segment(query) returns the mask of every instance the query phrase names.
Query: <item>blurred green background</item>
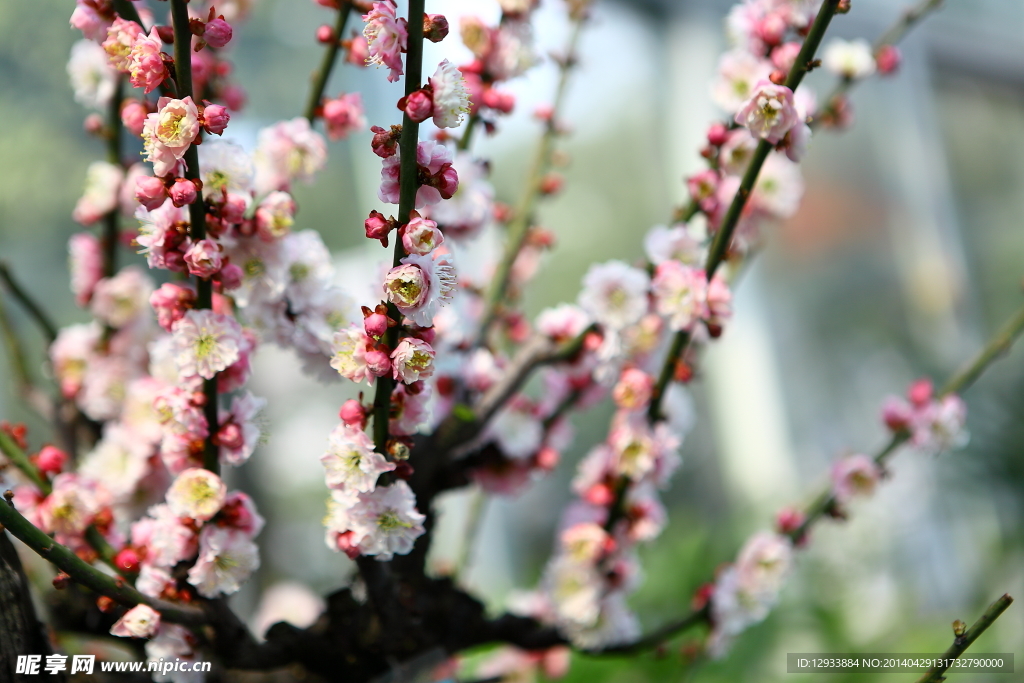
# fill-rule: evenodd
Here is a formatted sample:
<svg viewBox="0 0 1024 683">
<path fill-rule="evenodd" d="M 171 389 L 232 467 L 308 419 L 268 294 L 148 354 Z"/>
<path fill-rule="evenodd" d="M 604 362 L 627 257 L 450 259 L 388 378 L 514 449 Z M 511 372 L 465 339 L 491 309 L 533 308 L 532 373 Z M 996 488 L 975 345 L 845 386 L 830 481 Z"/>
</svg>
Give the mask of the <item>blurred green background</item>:
<svg viewBox="0 0 1024 683">
<path fill-rule="evenodd" d="M 860 86 L 853 96 L 857 124 L 846 133 L 817 135 L 804 166 L 807 189 L 801 212 L 770 234 L 767 247 L 739 288 L 735 320 L 692 386 L 698 424 L 683 446 L 684 463 L 667 495 L 671 522 L 658 542 L 641 550 L 646 581 L 631 603 L 649 629 L 686 611 L 693 591 L 782 505 L 804 501 L 826 481 L 829 463 L 846 452 L 876 450 L 886 438 L 877 413 L 882 399 L 925 373 L 941 383 L 1024 301 L 1024 40 L 1024 6 L 1016 0 L 952 1 L 904 44 L 905 65 L 897 77 Z M 963 451 L 932 458 L 904 452 L 876 497 L 855 507 L 850 521 L 819 526 L 771 617 L 742 636 L 726 661 L 687 666 L 677 640 L 659 653 L 628 660 L 576 658 L 569 681 L 786 681 L 785 652 L 933 652 L 948 646 L 952 619 L 971 621 L 1003 591 L 1024 598 L 1024 352 L 1016 350 L 968 392 L 970 443 Z M 618 2 L 601 0 L 583 43 L 564 118 L 574 132 L 564 141 L 566 190 L 542 205 L 541 222 L 559 237 L 526 298 L 530 312 L 575 297 L 581 276 L 594 260 L 640 257 L 642 235 L 684 198 L 683 175 L 700 168 L 696 150 L 714 111 L 707 98 L 727 2 Z M 77 33 L 67 26 L 72 2 L 0 1 L 0 256 L 62 324 L 84 320 L 67 289 L 66 240 L 78 228 L 69 218 L 88 164 L 105 152 L 81 130 L 85 111 L 72 100 L 64 65 Z M 293 358 L 269 347 L 262 350 L 253 391 L 269 396 L 267 445 L 237 474 L 271 522 L 262 537 L 262 571 L 233 602 L 244 615 L 255 611 L 261 589 L 288 578 L 322 593 L 346 584 L 353 566 L 321 543 L 324 489 L 317 457 L 349 388 L 324 387 L 302 377 Z M 319 51 L 311 36 L 328 15 L 309 0 L 257 0 L 250 21 L 238 29 L 232 52 L 236 80 L 250 93 L 247 111 L 233 119 L 229 133 L 250 146 L 259 127 L 299 113 Z M 467 581 L 497 610 L 510 589 L 532 587 L 542 568 L 573 465 L 605 428 L 611 411 L 603 405 L 575 418 L 579 442 L 556 473 L 520 498 L 489 503 Z M 332 158 L 313 186 L 298 186 L 298 228 L 316 228 L 333 250 L 362 249 L 338 262 L 343 267 L 366 257 L 361 220 L 376 205 L 377 165 L 365 134 L 330 146 Z M 491 159 L 499 200 L 515 202 L 538 130 L 529 113 L 554 92 L 554 66 L 547 60 L 513 87 L 519 99 L 516 114 L 475 152 Z M 378 72 L 342 66 L 328 92 L 361 90 L 372 125 L 395 122 L 398 91 Z M 835 20 L 834 34 L 875 38 L 904 5 L 887 0 L 856 0 L 852 14 Z M 1015 604 L 973 651 L 1024 653 L 1024 609 Z M 456 554 L 467 501 L 460 493 L 447 499 L 434 562 L 441 567 Z M 562 44 L 567 29 L 559 0 L 543 0 L 536 31 L 543 53 Z M 0 418 L 31 423 L 37 443 L 46 431 L 21 404 L 3 362 Z M 5 301 L 7 311 L 30 351 L 32 369 L 42 368 L 42 341 L 21 310 Z M 451 19 L 470 10 L 495 18 L 496 1 L 428 3 Z M 955 674 L 955 680 L 1024 680 L 1017 676 Z M 463 59 L 453 37 L 432 50 Z M 823 94 L 831 84 L 827 74 L 814 74 L 809 83 Z M 912 674 L 870 675 L 871 681 L 906 681 Z M 869 676 L 820 676 L 814 680 L 869 680 Z"/>
</svg>

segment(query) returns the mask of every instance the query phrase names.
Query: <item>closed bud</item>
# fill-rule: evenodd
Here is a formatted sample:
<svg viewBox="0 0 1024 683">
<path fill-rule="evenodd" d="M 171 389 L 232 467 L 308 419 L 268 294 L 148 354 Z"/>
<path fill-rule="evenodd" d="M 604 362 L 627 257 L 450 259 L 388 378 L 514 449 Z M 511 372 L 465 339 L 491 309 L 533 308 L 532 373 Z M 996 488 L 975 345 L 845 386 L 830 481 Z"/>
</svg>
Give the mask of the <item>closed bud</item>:
<svg viewBox="0 0 1024 683">
<path fill-rule="evenodd" d="M 424 38 L 432 42 L 437 43 L 443 40 L 449 34 L 449 24 L 445 16 L 440 14 L 424 14 Z"/>
<path fill-rule="evenodd" d="M 197 196 L 196 186 L 191 180 L 183 178 L 176 178 L 168 193 L 175 207 L 182 207 L 192 203 L 196 200 Z"/>
<path fill-rule="evenodd" d="M 328 44 L 337 40 L 337 38 L 332 27 L 326 24 L 321 26 L 317 29 L 316 36 L 317 41 L 322 44 Z"/>
<path fill-rule="evenodd" d="M 227 127 L 230 117 L 228 110 L 225 106 L 213 104 L 205 107 L 203 111 L 203 127 L 207 132 L 212 134 L 221 135 Z"/>
<path fill-rule="evenodd" d="M 231 40 L 233 33 L 232 26 L 221 17 L 218 17 L 207 23 L 203 34 L 203 38 L 212 48 L 221 48 L 227 45 Z"/>
</svg>

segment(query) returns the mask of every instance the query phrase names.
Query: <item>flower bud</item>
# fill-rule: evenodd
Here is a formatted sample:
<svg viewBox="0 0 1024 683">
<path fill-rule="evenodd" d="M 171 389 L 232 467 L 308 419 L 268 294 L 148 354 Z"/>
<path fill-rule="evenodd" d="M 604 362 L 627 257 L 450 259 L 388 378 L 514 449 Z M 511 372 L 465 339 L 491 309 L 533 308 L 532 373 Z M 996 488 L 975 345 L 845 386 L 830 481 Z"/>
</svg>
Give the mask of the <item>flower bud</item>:
<svg viewBox="0 0 1024 683">
<path fill-rule="evenodd" d="M 232 421 L 223 425 L 214 436 L 214 440 L 216 444 L 231 450 L 237 450 L 242 448 L 245 442 L 243 433 L 241 427 L 236 423 Z"/>
<path fill-rule="evenodd" d="M 388 352 L 374 349 L 366 352 L 365 359 L 368 367 L 375 376 L 384 376 L 390 374 L 391 370 L 391 362 Z"/>
<path fill-rule="evenodd" d="M 383 214 L 374 209 L 369 216 L 364 222 L 365 234 L 368 239 L 376 239 L 380 240 L 383 246 L 388 247 L 388 235 L 395 225 L 395 221 L 385 218 Z"/>
<path fill-rule="evenodd" d="M 449 34 L 449 24 L 445 16 L 440 14 L 425 14 L 423 27 L 424 37 L 432 42 L 437 43 L 443 40 Z"/>
<path fill-rule="evenodd" d="M 61 472 L 68 459 L 67 453 L 51 445 L 47 445 L 42 448 L 35 458 L 35 464 L 43 473 L 55 475 Z"/>
<path fill-rule="evenodd" d="M 333 28 L 331 26 L 324 24 L 319 27 L 316 32 L 316 40 L 322 44 L 326 44 L 334 42 L 336 39 Z"/>
<path fill-rule="evenodd" d="M 194 243 L 185 254 L 184 259 L 190 274 L 203 278 L 208 278 L 217 273 L 223 264 L 222 255 L 219 247 L 213 240 L 205 239 Z"/>
<path fill-rule="evenodd" d="M 135 198 L 148 210 L 154 210 L 163 204 L 167 197 L 166 187 L 161 179 L 151 176 L 144 175 L 136 177 L 136 183 Z"/>
<path fill-rule="evenodd" d="M 139 553 L 134 548 L 126 547 L 117 553 L 114 559 L 114 563 L 117 568 L 123 571 L 130 572 L 138 572 L 140 567 L 141 559 Z"/>
<path fill-rule="evenodd" d="M 227 127 L 230 117 L 228 110 L 225 106 L 213 104 L 205 107 L 203 113 L 203 125 L 205 130 L 211 134 L 221 135 Z"/>
<path fill-rule="evenodd" d="M 221 48 L 227 45 L 231 40 L 233 33 L 232 28 L 229 23 L 222 18 L 218 17 L 209 22 L 207 22 L 203 34 L 203 38 L 212 48 Z"/>
<path fill-rule="evenodd" d="M 355 399 L 348 399 L 342 406 L 339 412 L 339 418 L 347 425 L 354 427 L 362 428 L 365 424 L 366 420 L 366 413 L 361 403 Z"/>
<path fill-rule="evenodd" d="M 459 184 L 457 172 L 451 164 L 444 164 L 438 172 L 432 179 L 434 181 L 432 184 L 439 192 L 444 200 L 450 199 L 457 192 Z"/>
<path fill-rule="evenodd" d="M 916 407 L 920 408 L 925 406 L 932 401 L 934 393 L 933 385 L 930 379 L 926 378 L 922 378 L 912 383 L 908 389 L 907 396 L 910 402 Z"/>
<path fill-rule="evenodd" d="M 729 138 L 729 131 L 726 126 L 719 122 L 714 122 L 709 128 L 706 135 L 707 140 L 710 145 L 715 147 L 719 147 L 725 143 Z"/>
<path fill-rule="evenodd" d="M 221 287 L 225 290 L 230 290 L 238 288 L 242 283 L 244 275 L 241 267 L 233 263 L 225 263 L 222 267 L 218 275 L 218 279 L 221 283 Z"/>
<path fill-rule="evenodd" d="M 380 339 L 386 332 L 388 328 L 388 318 L 385 314 L 374 312 L 367 315 L 364 319 L 364 329 L 367 335 L 375 339 Z"/>
<path fill-rule="evenodd" d="M 374 126 L 370 129 L 374 134 L 371 144 L 374 153 L 381 158 L 388 158 L 392 156 L 396 153 L 399 137 L 401 133 L 401 126 L 391 126 L 390 131 L 378 126 Z"/>
<path fill-rule="evenodd" d="M 902 55 L 900 51 L 896 46 L 890 45 L 884 45 L 878 51 L 875 56 L 876 64 L 879 73 L 886 75 L 890 75 L 897 71 L 902 61 Z"/>
<path fill-rule="evenodd" d="M 196 185 L 190 180 L 183 178 L 177 178 L 168 192 L 174 206 L 181 207 L 193 203 L 197 197 Z"/>
<path fill-rule="evenodd" d="M 399 108 L 403 109 L 410 119 L 418 123 L 424 121 L 432 116 L 433 112 L 433 100 L 430 94 L 425 90 L 422 89 L 414 92 L 399 102 Z"/>
<path fill-rule="evenodd" d="M 137 136 L 141 136 L 143 129 L 145 120 L 149 112 L 144 103 L 134 99 L 129 99 L 125 103 L 121 110 L 121 120 L 126 130 Z"/>
<path fill-rule="evenodd" d="M 95 112 L 85 117 L 83 124 L 84 130 L 91 135 L 100 135 L 104 129 L 104 124 L 103 117 Z"/>
<path fill-rule="evenodd" d="M 505 114 L 509 114 L 513 111 L 515 103 L 515 96 L 510 93 L 498 90 L 494 88 L 488 88 L 482 92 L 482 104 L 487 107 L 501 112 Z"/>
</svg>

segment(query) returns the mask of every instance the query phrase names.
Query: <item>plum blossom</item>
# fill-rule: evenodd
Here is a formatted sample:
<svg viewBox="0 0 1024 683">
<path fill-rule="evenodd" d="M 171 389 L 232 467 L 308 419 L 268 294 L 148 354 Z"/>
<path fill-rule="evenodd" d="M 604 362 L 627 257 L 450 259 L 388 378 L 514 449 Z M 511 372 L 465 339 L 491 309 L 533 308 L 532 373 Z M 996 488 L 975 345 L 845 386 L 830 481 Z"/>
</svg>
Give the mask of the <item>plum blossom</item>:
<svg viewBox="0 0 1024 683">
<path fill-rule="evenodd" d="M 315 173 L 325 166 L 327 155 L 326 142 L 321 134 L 312 129 L 307 119 L 301 116 L 287 121 L 282 121 L 259 131 L 257 148 L 253 155 L 256 171 L 256 190 L 261 193 L 286 189 L 294 179 L 310 181 Z"/>
<path fill-rule="evenodd" d="M 117 76 L 116 71 L 111 67 L 106 52 L 94 41 L 84 39 L 76 42 L 72 47 L 70 58 L 67 65 L 67 70 L 76 101 L 86 107 L 98 110 L 105 108 L 114 93 Z"/>
<path fill-rule="evenodd" d="M 362 32 L 366 40 L 369 55 L 365 63 L 380 66 L 387 66 L 390 70 L 388 81 L 395 82 L 404 73 L 402 55 L 406 48 L 408 37 L 406 19 L 396 17 L 396 4 L 391 0 L 373 2 L 372 10 L 361 18 L 366 24 Z"/>
<path fill-rule="evenodd" d="M 342 139 L 354 132 L 360 131 L 366 127 L 366 123 L 360 92 L 340 94 L 337 98 L 326 100 L 323 105 L 323 115 L 328 137 L 332 140 Z"/>
<path fill-rule="evenodd" d="M 84 0 L 76 0 L 76 5 L 69 22 L 72 27 L 81 31 L 85 37 L 91 41 L 98 41 L 105 37 L 111 21 L 100 14 L 95 3 L 91 3 Z"/>
<path fill-rule="evenodd" d="M 188 267 L 189 273 L 200 278 L 209 278 L 219 272 L 223 264 L 222 252 L 218 243 L 210 239 L 204 239 L 193 243 L 184 254 L 184 260 Z"/>
<path fill-rule="evenodd" d="M 109 504 L 109 496 L 105 488 L 98 482 L 89 478 L 72 473 L 61 473 L 52 480 L 52 491 L 40 505 L 38 510 L 42 527 L 46 531 L 65 537 L 73 538 L 81 535 L 102 509 Z"/>
<path fill-rule="evenodd" d="M 605 263 L 592 265 L 584 277 L 582 288 L 579 298 L 579 304 L 594 320 L 615 330 L 621 330 L 637 322 L 648 311 L 647 292 L 651 278 L 643 271 L 632 267 L 621 261 L 613 260 Z"/>
<path fill-rule="evenodd" d="M 226 486 L 217 474 L 202 468 L 190 468 L 180 473 L 167 491 L 166 500 L 172 512 L 181 517 L 187 517 L 200 521 L 210 520 L 223 506 L 226 496 Z"/>
<path fill-rule="evenodd" d="M 105 161 L 93 161 L 87 169 L 83 195 L 77 202 L 72 215 L 75 221 L 83 225 L 90 225 L 118 207 L 120 186 L 124 178 L 124 171 L 118 166 Z"/>
<path fill-rule="evenodd" d="M 158 87 L 164 80 L 169 75 L 161 53 L 162 43 L 155 26 L 148 35 L 140 34 L 133 43 L 129 55 L 127 67 L 124 71 L 129 74 L 129 79 L 132 85 L 137 88 L 143 88 L 146 95 Z"/>
<path fill-rule="evenodd" d="M 260 201 L 255 213 L 256 226 L 259 234 L 264 240 L 269 241 L 280 238 L 289 232 L 294 222 L 294 214 L 296 210 L 295 202 L 287 192 L 275 191 L 270 193 Z"/>
<path fill-rule="evenodd" d="M 326 481 L 329 488 L 366 493 L 374 491 L 379 474 L 396 469 L 395 463 L 388 462 L 383 455 L 374 451 L 374 445 L 365 432 L 358 428 L 343 424 L 336 427 L 330 435 L 328 450 L 320 459 L 326 471 Z"/>
<path fill-rule="evenodd" d="M 437 224 L 433 221 L 420 216 L 414 213 L 409 223 L 401 228 L 401 235 L 403 247 L 407 253 L 426 255 L 444 243 L 444 236 L 437 228 Z"/>
<path fill-rule="evenodd" d="M 388 486 L 374 488 L 372 492 L 358 494 L 358 502 L 348 511 L 355 544 L 363 555 L 373 555 L 380 561 L 390 561 L 395 554 L 406 554 L 411 551 L 416 539 L 424 533 L 425 516 L 416 510 L 414 493 L 404 480 L 399 480 Z"/>
<path fill-rule="evenodd" d="M 836 462 L 831 471 L 833 493 L 837 501 L 845 503 L 858 496 L 870 496 L 874 491 L 881 477 L 881 470 L 874 460 L 865 455 L 855 454 L 844 458 Z"/>
<path fill-rule="evenodd" d="M 131 322 L 147 311 L 150 297 L 154 289 L 152 280 L 137 266 L 124 267 L 115 277 L 101 279 L 95 286 L 90 305 L 91 311 L 98 319 L 114 328 L 120 328 Z"/>
<path fill-rule="evenodd" d="M 431 140 L 418 142 L 417 151 L 417 160 L 420 175 L 430 175 L 429 182 L 419 185 L 414 208 L 419 209 L 437 204 L 443 199 L 449 199 L 457 192 L 459 185 L 458 174 L 452 164 L 453 157 L 450 149 Z M 382 181 L 378 193 L 378 198 L 385 203 L 399 204 L 400 195 L 400 151 L 397 147 L 394 154 L 384 159 L 381 174 Z"/>
<path fill-rule="evenodd" d="M 242 329 L 233 317 L 216 313 L 211 310 L 189 310 L 173 327 L 174 358 L 182 377 L 198 375 L 206 379 L 212 379 L 216 373 L 223 371 L 239 359 L 243 343 L 242 336 Z"/>
<path fill-rule="evenodd" d="M 230 411 L 220 417 L 221 426 L 216 435 L 215 441 L 220 448 L 220 461 L 237 466 L 247 461 L 258 444 L 262 433 L 255 421 L 260 412 L 264 409 L 267 403 L 266 399 L 254 396 L 249 392 L 233 397 Z"/>
<path fill-rule="evenodd" d="M 670 328 L 674 330 L 691 330 L 696 323 L 708 316 L 707 299 L 707 279 L 703 269 L 687 266 L 677 261 L 666 261 L 657 266 L 652 283 L 651 290 L 656 302 L 655 307 L 658 313 L 666 317 Z"/>
<path fill-rule="evenodd" d="M 111 635 L 122 637 L 149 638 L 156 634 L 161 624 L 161 614 L 146 604 L 139 604 L 128 611 L 114 624 L 110 630 Z"/>
<path fill-rule="evenodd" d="M 422 340 L 411 337 L 405 337 L 397 345 L 391 355 L 394 378 L 407 384 L 431 377 L 434 372 L 435 351 L 429 344 Z"/>
<path fill-rule="evenodd" d="M 766 80 L 759 82 L 755 85 L 751 96 L 737 112 L 735 116 L 736 123 L 749 129 L 752 135 L 777 145 L 791 128 L 799 123 L 799 117 L 793 104 L 793 93 L 787 86 L 780 86 Z"/>
<path fill-rule="evenodd" d="M 751 98 L 755 85 L 762 81 L 767 81 L 772 71 L 771 64 L 746 51 L 737 49 L 723 54 L 718 64 L 718 78 L 714 84 L 712 91 L 712 100 L 729 114 L 734 114 Z"/>
<path fill-rule="evenodd" d="M 871 45 L 864 39 L 848 41 L 836 38 L 831 40 L 824 50 L 822 56 L 822 63 L 830 71 L 843 78 L 856 80 L 866 78 L 874 74 L 876 70 L 876 64 Z"/>
<path fill-rule="evenodd" d="M 347 328 L 339 330 L 333 336 L 330 366 L 336 370 L 342 376 L 354 382 L 360 382 L 364 380 L 372 386 L 375 382 L 376 376 L 370 368 L 366 356 L 367 352 L 373 348 L 373 341 L 360 326 L 352 325 Z"/>
<path fill-rule="evenodd" d="M 145 35 L 141 26 L 135 22 L 116 17 L 106 30 L 106 38 L 102 43 L 102 47 L 107 54 L 110 64 L 119 71 L 127 73 L 130 65 L 130 56 L 132 47 L 139 36 Z"/>
<path fill-rule="evenodd" d="M 198 109 L 190 97 L 175 99 L 161 97 L 158 101 L 158 111 L 147 116 L 143 130 L 143 137 L 145 145 L 146 160 L 154 164 L 154 174 L 161 177 L 170 174 L 194 140 L 200 129 Z"/>
<path fill-rule="evenodd" d="M 93 234 L 86 232 L 73 234 L 69 241 L 68 247 L 69 253 L 69 266 L 71 277 L 71 290 L 75 295 L 76 303 L 80 306 L 85 306 L 92 297 L 95 286 L 102 278 L 102 270 L 103 260 L 99 240 Z"/>
<path fill-rule="evenodd" d="M 187 559 L 195 553 L 197 540 L 195 532 L 174 512 L 168 504 L 160 504 L 149 508 L 146 516 L 132 525 L 131 532 L 132 544 L 137 547 L 145 546 L 147 550 L 144 566 L 152 566 L 162 568 L 170 568 L 182 560 Z M 159 575 L 153 575 L 154 583 L 158 583 Z"/>
<path fill-rule="evenodd" d="M 198 150 L 204 193 L 218 193 L 224 190 L 235 193 L 248 193 L 253 183 L 254 169 L 251 157 L 240 145 L 227 140 L 212 139 L 204 141 Z"/>
<path fill-rule="evenodd" d="M 241 586 L 260 565 L 258 550 L 256 545 L 246 533 L 209 524 L 201 531 L 199 545 L 199 555 L 194 566 L 188 571 L 188 582 L 195 586 L 201 595 L 208 598 L 213 598 L 221 594 L 231 594 L 237 592 Z"/>
<path fill-rule="evenodd" d="M 449 255 L 436 253 L 432 255 L 410 254 L 401 260 L 401 265 L 394 268 L 385 276 L 384 289 L 386 297 L 408 318 L 415 324 L 425 328 L 431 326 L 434 317 L 441 306 L 452 300 L 456 277 Z"/>
<path fill-rule="evenodd" d="M 439 65 L 429 80 L 433 93 L 433 122 L 439 128 L 457 128 L 470 108 L 469 94 L 461 71 L 445 59 Z"/>
</svg>

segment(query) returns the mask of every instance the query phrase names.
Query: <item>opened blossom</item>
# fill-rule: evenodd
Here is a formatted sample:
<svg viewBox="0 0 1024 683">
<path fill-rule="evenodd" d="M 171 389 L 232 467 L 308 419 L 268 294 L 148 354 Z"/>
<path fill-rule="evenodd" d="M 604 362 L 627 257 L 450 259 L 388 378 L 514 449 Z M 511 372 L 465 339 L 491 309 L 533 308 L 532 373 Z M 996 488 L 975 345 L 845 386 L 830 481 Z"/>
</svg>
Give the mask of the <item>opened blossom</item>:
<svg viewBox="0 0 1024 683">
<path fill-rule="evenodd" d="M 350 134 L 366 128 L 366 120 L 364 116 L 361 94 L 355 91 L 355 93 L 341 94 L 336 98 L 326 100 L 323 105 L 323 115 L 328 137 L 333 140 L 343 139 Z"/>
<path fill-rule="evenodd" d="M 690 330 L 699 321 L 708 316 L 707 299 L 707 280 L 703 269 L 687 266 L 677 261 L 666 261 L 657 266 L 651 289 L 655 299 L 657 312 L 666 317 L 670 328 L 676 330 Z"/>
<path fill-rule="evenodd" d="M 447 60 L 441 62 L 429 80 L 432 90 L 432 97 L 433 107 L 432 114 L 434 124 L 440 128 L 455 128 L 459 126 L 470 109 L 470 97 L 461 71 Z"/>
<path fill-rule="evenodd" d="M 429 344 L 422 340 L 411 337 L 406 337 L 401 340 L 391 355 L 394 378 L 407 384 L 431 377 L 434 372 L 434 365 L 435 351 Z"/>
<path fill-rule="evenodd" d="M 75 221 L 83 225 L 90 225 L 98 221 L 106 214 L 118 207 L 120 185 L 124 179 L 124 173 L 120 166 L 103 161 L 93 161 L 86 171 L 85 187 L 83 194 L 76 204 L 72 214 Z"/>
<path fill-rule="evenodd" d="M 408 318 L 414 323 L 422 327 L 430 327 L 433 323 L 433 319 L 440 307 L 452 300 L 456 279 L 454 268 L 447 254 L 422 255 L 410 254 L 401 260 L 401 265 L 391 269 L 384 280 L 384 291 L 387 298 Z"/>
<path fill-rule="evenodd" d="M 110 630 L 111 635 L 122 637 L 149 638 L 156 634 L 160 627 L 161 621 L 161 614 L 146 604 L 139 604 L 128 611 L 116 622 Z"/>
<path fill-rule="evenodd" d="M 180 517 L 186 517 L 201 521 L 209 520 L 220 510 L 224 503 L 226 495 L 226 487 L 222 480 L 213 472 L 200 468 L 190 468 L 180 473 L 168 490 L 166 496 L 167 503 L 172 511 Z"/>
<path fill-rule="evenodd" d="M 370 492 L 375 489 L 378 476 L 382 473 L 394 470 L 396 466 L 374 450 L 374 444 L 360 428 L 342 424 L 335 428 L 330 435 L 328 450 L 320 459 L 325 469 L 326 482 L 329 488 L 339 489 L 351 492 Z"/>
<path fill-rule="evenodd" d="M 365 63 L 389 67 L 388 81 L 395 82 L 404 74 L 402 54 L 406 49 L 408 36 L 406 19 L 396 17 L 396 4 L 391 0 L 375 1 L 370 12 L 362 17 L 366 25 L 362 32 L 367 42 L 368 56 Z"/>
<path fill-rule="evenodd" d="M 233 317 L 216 313 L 210 310 L 189 310 L 173 327 L 174 358 L 180 373 L 184 377 L 197 375 L 206 379 L 212 379 L 216 373 L 223 371 L 239 359 L 243 344 L 242 329 Z"/>
<path fill-rule="evenodd" d="M 584 277 L 582 290 L 579 296 L 579 304 L 594 320 L 614 329 L 621 329 L 636 323 L 648 310 L 647 291 L 650 284 L 650 277 L 643 271 L 632 267 L 621 261 L 613 260 L 602 264 L 592 265 Z"/>
<path fill-rule="evenodd" d="M 859 454 L 846 457 L 836 462 L 831 471 L 832 486 L 835 497 L 840 503 L 845 503 L 857 497 L 867 497 L 873 493 L 881 477 L 881 470 L 874 460 L 865 455 Z"/>
<path fill-rule="evenodd" d="M 126 72 L 132 85 L 137 88 L 142 88 L 147 95 L 158 87 L 169 75 L 164 62 L 164 56 L 161 52 L 163 45 L 155 26 L 148 35 L 140 34 L 133 43 L 129 54 Z"/>
<path fill-rule="evenodd" d="M 749 129 L 752 134 L 773 144 L 780 142 L 787 132 L 799 123 L 799 117 L 794 106 L 793 93 L 788 87 L 778 85 L 766 80 L 756 84 L 751 96 L 735 115 L 735 122 Z"/>
<path fill-rule="evenodd" d="M 95 286 L 101 280 L 103 259 L 99 240 L 89 232 L 75 233 L 69 240 L 68 246 L 69 256 L 69 265 L 71 276 L 71 290 L 75 295 L 76 303 L 80 306 L 86 305 L 92 297 Z"/>
<path fill-rule="evenodd" d="M 237 592 L 243 584 L 260 565 L 258 548 L 249 535 L 243 532 L 208 524 L 202 531 L 199 542 L 199 555 L 195 563 L 188 572 L 188 582 L 195 586 L 200 595 L 211 599 L 222 594 L 231 594 Z"/>
<path fill-rule="evenodd" d="M 198 108 L 189 96 L 181 100 L 163 97 L 158 100 L 158 111 L 147 116 L 143 131 L 143 137 L 145 145 L 146 160 L 153 163 L 155 176 L 165 176 L 173 171 L 177 163 L 183 156 L 198 134 L 200 129 Z"/>
</svg>

